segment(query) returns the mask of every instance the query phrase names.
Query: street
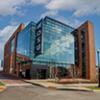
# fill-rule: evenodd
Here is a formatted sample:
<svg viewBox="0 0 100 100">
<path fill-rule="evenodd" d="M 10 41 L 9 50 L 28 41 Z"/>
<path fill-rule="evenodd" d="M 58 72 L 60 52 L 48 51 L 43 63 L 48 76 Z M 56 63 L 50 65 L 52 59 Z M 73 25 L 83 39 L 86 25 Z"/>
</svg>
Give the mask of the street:
<svg viewBox="0 0 100 100">
<path fill-rule="evenodd" d="M 26 83 L 19 79 L 14 78 L 10 76 L 6 76 L 2 74 L 0 74 L 0 79 L 2 82 L 6 84 L 7 88 L 7 89 L 0 93 L 0 100 L 86 100 L 84 99 L 91 100 L 100 100 L 100 92 L 89 92 L 83 91 L 85 92 L 79 91 L 75 91 L 61 90 L 57 90 L 45 88 L 39 86 L 28 84 L 30 83 Z"/>
<path fill-rule="evenodd" d="M 31 86 L 9 86 L 4 92 L 0 93 L 0 100 L 86 100 L 84 99 L 91 100 L 100 100 L 100 92 L 88 92 L 72 91 L 64 91 L 58 90 L 48 89 L 33 85 L 29 85 Z"/>
</svg>

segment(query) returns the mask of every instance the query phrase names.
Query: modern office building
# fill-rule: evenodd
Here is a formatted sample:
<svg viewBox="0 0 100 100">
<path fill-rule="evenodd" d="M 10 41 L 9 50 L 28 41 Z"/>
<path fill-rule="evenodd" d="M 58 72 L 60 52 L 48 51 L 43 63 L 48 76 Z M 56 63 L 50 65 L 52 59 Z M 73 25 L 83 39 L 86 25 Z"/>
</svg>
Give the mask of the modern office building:
<svg viewBox="0 0 100 100">
<path fill-rule="evenodd" d="M 88 21 L 81 26 L 79 28 L 75 29 L 70 26 L 56 20 L 52 19 L 48 17 L 45 17 L 45 18 L 36 23 L 32 22 L 31 22 L 25 27 L 22 23 L 8 41 L 5 45 L 4 54 L 4 72 L 10 74 L 14 75 L 18 77 L 29 78 L 35 78 L 42 79 L 59 77 L 60 78 L 70 78 L 74 77 L 87 79 L 94 80 L 96 79 L 96 74 L 95 53 L 94 36 L 92 24 Z"/>
</svg>

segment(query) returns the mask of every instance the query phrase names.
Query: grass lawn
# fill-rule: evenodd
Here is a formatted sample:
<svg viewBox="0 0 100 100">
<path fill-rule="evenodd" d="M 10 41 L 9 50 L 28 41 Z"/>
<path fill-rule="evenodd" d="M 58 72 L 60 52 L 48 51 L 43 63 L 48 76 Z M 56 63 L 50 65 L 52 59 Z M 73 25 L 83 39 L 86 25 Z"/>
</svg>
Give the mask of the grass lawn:
<svg viewBox="0 0 100 100">
<path fill-rule="evenodd" d="M 5 84 L 1 82 L 0 81 L 0 86 L 4 86 Z"/>
<path fill-rule="evenodd" d="M 100 90 L 100 87 L 94 86 L 90 86 L 86 88 L 88 88 L 94 90 Z"/>
</svg>

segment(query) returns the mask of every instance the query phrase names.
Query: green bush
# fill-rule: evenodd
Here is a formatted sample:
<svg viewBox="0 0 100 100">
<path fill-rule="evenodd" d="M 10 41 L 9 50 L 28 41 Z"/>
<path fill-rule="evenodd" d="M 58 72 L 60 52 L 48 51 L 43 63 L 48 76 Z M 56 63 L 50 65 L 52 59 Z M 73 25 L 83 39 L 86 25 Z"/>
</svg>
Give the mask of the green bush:
<svg viewBox="0 0 100 100">
<path fill-rule="evenodd" d="M 100 90 L 100 88 L 96 86 L 90 86 L 86 88 L 88 88 L 94 90 Z"/>
<path fill-rule="evenodd" d="M 1 82 L 0 81 L 0 86 L 4 86 L 5 84 Z"/>
</svg>

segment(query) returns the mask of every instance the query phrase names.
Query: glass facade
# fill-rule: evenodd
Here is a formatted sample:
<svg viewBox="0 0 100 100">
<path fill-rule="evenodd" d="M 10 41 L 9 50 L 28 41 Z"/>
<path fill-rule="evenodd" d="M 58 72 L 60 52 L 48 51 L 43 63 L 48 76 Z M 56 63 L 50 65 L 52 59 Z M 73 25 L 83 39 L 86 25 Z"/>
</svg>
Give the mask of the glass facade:
<svg viewBox="0 0 100 100">
<path fill-rule="evenodd" d="M 73 28 L 62 23 L 47 17 L 45 17 L 45 18 L 41 20 L 36 24 L 32 22 L 28 25 L 26 27 L 23 31 L 18 34 L 17 47 L 17 53 L 23 55 L 24 55 L 32 59 L 34 65 L 35 64 L 43 64 L 41 65 L 56 64 L 58 66 L 66 66 L 70 64 L 74 64 L 74 38 L 72 34 L 71 33 L 73 30 Z"/>
<path fill-rule="evenodd" d="M 33 51 L 34 47 L 34 36 L 33 35 L 35 31 L 35 23 L 32 22 L 28 24 L 23 31 L 18 34 L 17 43 L 17 54 L 20 54 L 28 57 L 32 57 L 33 52 L 34 50 Z"/>
<path fill-rule="evenodd" d="M 56 64 L 58 66 L 66 66 L 70 64 L 74 64 L 74 38 L 71 33 L 73 30 L 74 29 L 66 25 L 54 20 L 50 18 L 47 17 L 41 21 L 42 27 L 42 45 L 41 45 L 42 54 L 41 54 L 38 56 L 32 59 L 36 62 L 34 63 L 49 64 Z"/>
</svg>

